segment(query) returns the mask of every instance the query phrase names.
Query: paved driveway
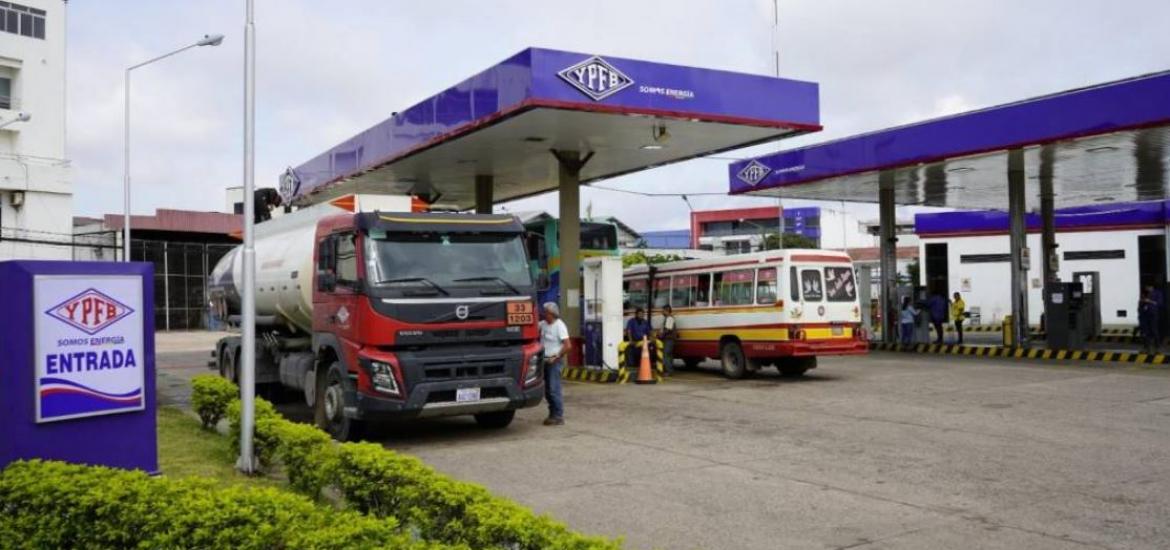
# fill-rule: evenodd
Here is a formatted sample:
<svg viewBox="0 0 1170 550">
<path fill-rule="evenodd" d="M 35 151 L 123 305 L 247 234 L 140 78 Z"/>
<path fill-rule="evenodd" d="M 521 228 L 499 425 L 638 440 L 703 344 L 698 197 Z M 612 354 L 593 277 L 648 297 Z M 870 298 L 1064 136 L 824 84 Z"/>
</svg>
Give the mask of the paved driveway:
<svg viewBox="0 0 1170 550">
<path fill-rule="evenodd" d="M 767 372 L 752 380 L 726 381 L 710 370 L 687 372 L 660 386 L 567 384 L 567 425 L 542 427 L 543 408 L 523 411 L 509 430 L 489 433 L 460 418 L 381 427 L 370 438 L 415 456 L 456 477 L 480 483 L 588 532 L 624 536 L 633 548 L 1029 548 L 1168 548 L 1170 537 L 1170 372 L 1013 362 L 961 357 L 876 354 L 866 357 L 825 360 L 803 380 L 789 381 Z M 191 352 L 162 353 L 162 376 L 179 383 L 193 369 Z M 295 404 L 288 404 L 290 415 L 304 417 Z"/>
</svg>

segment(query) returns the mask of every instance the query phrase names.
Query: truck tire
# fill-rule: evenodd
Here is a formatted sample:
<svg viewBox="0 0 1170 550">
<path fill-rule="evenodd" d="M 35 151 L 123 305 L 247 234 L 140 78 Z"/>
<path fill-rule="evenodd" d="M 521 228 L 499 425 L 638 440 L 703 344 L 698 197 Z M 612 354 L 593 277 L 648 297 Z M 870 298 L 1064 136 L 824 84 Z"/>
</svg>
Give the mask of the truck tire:
<svg viewBox="0 0 1170 550">
<path fill-rule="evenodd" d="M 737 342 L 732 341 L 724 344 L 721 348 L 720 355 L 722 371 L 725 376 L 730 379 L 740 379 L 744 377 L 747 372 L 747 360 L 741 345 Z"/>
<path fill-rule="evenodd" d="M 329 433 L 335 440 L 344 442 L 359 439 L 363 426 L 362 422 L 345 416 L 345 403 L 344 374 L 340 362 L 334 361 L 328 368 L 324 376 L 320 378 L 320 383 L 318 387 L 315 411 L 316 422 L 319 427 Z"/>
<path fill-rule="evenodd" d="M 498 411 L 476 414 L 473 416 L 480 427 L 488 429 L 503 429 L 510 425 L 514 418 L 516 410 L 507 410 L 503 411 Z"/>
<path fill-rule="evenodd" d="M 222 377 L 234 383 L 238 383 L 235 354 L 231 346 L 224 346 L 219 356 L 219 372 Z"/>
</svg>

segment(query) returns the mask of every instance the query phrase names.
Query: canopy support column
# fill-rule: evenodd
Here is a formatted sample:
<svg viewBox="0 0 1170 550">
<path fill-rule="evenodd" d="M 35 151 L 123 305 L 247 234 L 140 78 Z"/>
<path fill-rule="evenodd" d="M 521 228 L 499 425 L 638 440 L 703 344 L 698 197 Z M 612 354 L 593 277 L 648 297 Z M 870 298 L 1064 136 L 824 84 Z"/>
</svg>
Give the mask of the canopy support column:
<svg viewBox="0 0 1170 550">
<path fill-rule="evenodd" d="M 559 280 L 560 288 L 558 300 L 562 318 L 568 329 L 570 338 L 575 342 L 579 341 L 580 335 L 581 312 L 579 307 L 581 296 L 581 278 L 579 257 L 580 241 L 580 171 L 593 155 L 592 151 L 583 157 L 576 151 L 550 150 L 558 161 L 559 227 L 558 243 L 560 254 Z M 578 360 L 574 354 L 569 354 L 570 361 Z"/>
<path fill-rule="evenodd" d="M 1040 202 L 1041 225 L 1042 271 L 1044 283 L 1059 281 L 1059 259 L 1055 235 L 1054 218 L 1055 214 L 1054 199 L 1054 171 L 1055 151 L 1052 146 L 1045 146 L 1041 149 L 1040 156 L 1041 163 L 1039 168 Z"/>
<path fill-rule="evenodd" d="M 477 214 L 491 214 L 493 210 L 493 205 L 494 175 L 476 175 L 475 180 L 475 210 Z"/>
<path fill-rule="evenodd" d="M 1012 340 L 1016 347 L 1027 347 L 1029 335 L 1027 271 L 1028 267 L 1026 220 L 1026 200 L 1025 185 L 1026 181 L 1024 155 L 1023 149 L 1014 149 L 1009 151 L 1008 160 L 1008 194 L 1011 265 L 1011 282 L 1010 286 L 1012 314 Z"/>
<path fill-rule="evenodd" d="M 897 343 L 899 334 L 897 294 L 896 219 L 894 180 L 895 176 L 894 171 L 882 171 L 879 176 L 879 219 L 880 295 L 881 305 L 880 312 L 882 320 L 882 338 L 885 343 Z"/>
</svg>

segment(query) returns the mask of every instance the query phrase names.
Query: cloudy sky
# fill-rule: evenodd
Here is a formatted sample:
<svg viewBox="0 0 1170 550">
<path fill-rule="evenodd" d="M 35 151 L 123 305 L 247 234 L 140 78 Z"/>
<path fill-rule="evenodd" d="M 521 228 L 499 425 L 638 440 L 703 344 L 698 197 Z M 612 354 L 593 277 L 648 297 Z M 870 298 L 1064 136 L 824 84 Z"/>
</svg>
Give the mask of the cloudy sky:
<svg viewBox="0 0 1170 550">
<path fill-rule="evenodd" d="M 1170 1 L 1154 0 L 780 0 L 780 32 L 772 32 L 772 0 L 597 0 L 582 2 L 539 0 L 346 0 L 257 0 L 258 48 L 257 184 L 275 187 L 279 173 L 408 106 L 530 45 L 770 75 L 774 37 L 779 46 L 782 76 L 820 82 L 824 132 L 736 153 L 747 156 L 1065 89 L 1170 68 Z M 71 0 L 68 5 L 69 154 L 74 163 L 75 213 L 83 216 L 121 211 L 123 71 L 128 66 L 216 32 L 228 35 L 222 47 L 196 49 L 134 72 L 132 117 L 134 212 L 147 213 L 159 207 L 222 211 L 225 187 L 241 185 L 243 0 Z M 726 160 L 697 160 L 605 182 L 606 186 L 654 192 L 725 192 Z M 593 215 L 616 215 L 641 230 L 686 227 L 688 210 L 681 200 L 643 198 L 586 188 L 581 203 L 593 203 Z M 697 209 L 769 203 L 766 199 L 707 196 L 691 199 Z M 557 209 L 554 194 L 509 203 L 508 210 Z"/>
</svg>

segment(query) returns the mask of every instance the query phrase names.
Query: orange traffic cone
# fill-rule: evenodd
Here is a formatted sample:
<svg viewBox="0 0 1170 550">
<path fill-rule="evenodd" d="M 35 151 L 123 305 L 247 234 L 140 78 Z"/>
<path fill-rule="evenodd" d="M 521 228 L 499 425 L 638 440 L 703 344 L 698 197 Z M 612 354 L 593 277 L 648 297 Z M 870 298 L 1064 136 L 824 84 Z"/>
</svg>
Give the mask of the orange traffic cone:
<svg viewBox="0 0 1170 550">
<path fill-rule="evenodd" d="M 637 378 L 635 382 L 638 384 L 653 384 L 657 382 L 652 372 L 648 343 L 647 339 L 644 337 L 642 341 L 641 359 Z"/>
</svg>

